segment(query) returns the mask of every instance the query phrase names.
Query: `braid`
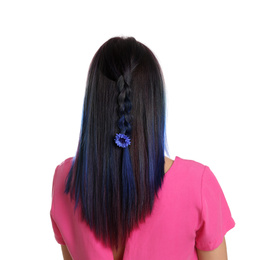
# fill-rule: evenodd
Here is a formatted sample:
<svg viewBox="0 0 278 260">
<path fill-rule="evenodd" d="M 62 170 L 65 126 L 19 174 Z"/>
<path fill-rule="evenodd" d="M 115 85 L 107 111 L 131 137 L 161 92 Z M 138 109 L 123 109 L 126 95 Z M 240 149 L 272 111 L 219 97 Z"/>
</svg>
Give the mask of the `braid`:
<svg viewBox="0 0 278 260">
<path fill-rule="evenodd" d="M 117 122 L 120 133 L 116 134 L 115 143 L 120 147 L 125 148 L 130 145 L 130 137 L 132 128 L 131 125 L 131 117 L 130 113 L 132 105 L 130 99 L 131 89 L 129 85 L 125 80 L 123 75 L 122 77 L 122 75 L 118 78 L 117 82 L 117 86 L 119 90 L 118 103 L 119 106 L 118 111 L 119 116 L 118 123 Z"/>
<path fill-rule="evenodd" d="M 118 103 L 119 106 L 118 111 L 119 116 L 118 125 L 120 132 L 119 134 L 116 134 L 115 142 L 119 147 L 123 148 L 122 159 L 122 170 L 121 179 L 122 187 L 121 191 L 122 205 L 124 214 L 121 219 L 124 233 L 128 230 L 130 231 L 133 224 L 131 223 L 132 215 L 134 211 L 137 201 L 137 197 L 135 179 L 133 172 L 132 164 L 130 155 L 128 147 L 130 145 L 131 125 L 131 117 L 130 113 L 131 109 L 131 101 L 130 99 L 131 89 L 128 83 L 125 81 L 124 76 L 121 75 L 117 81 L 117 86 L 119 90 Z"/>
<path fill-rule="evenodd" d="M 131 109 L 131 104 L 130 97 L 131 89 L 129 85 L 125 81 L 123 76 L 120 76 L 117 82 L 117 86 L 119 90 L 118 103 L 119 106 L 118 111 L 119 116 L 118 125 L 120 132 L 121 133 L 130 136 L 131 132 L 131 117 L 130 113 Z"/>
</svg>

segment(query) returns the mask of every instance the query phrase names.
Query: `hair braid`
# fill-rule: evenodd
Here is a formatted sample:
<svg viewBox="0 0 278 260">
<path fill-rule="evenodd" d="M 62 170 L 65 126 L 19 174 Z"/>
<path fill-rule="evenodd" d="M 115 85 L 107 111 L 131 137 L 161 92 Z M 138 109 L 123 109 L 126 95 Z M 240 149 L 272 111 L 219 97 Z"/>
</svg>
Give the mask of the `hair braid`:
<svg viewBox="0 0 278 260">
<path fill-rule="evenodd" d="M 131 90 L 130 86 L 127 83 L 123 75 L 121 75 L 117 81 L 117 86 L 119 90 L 118 103 L 119 106 L 118 111 L 119 116 L 118 125 L 120 132 L 121 133 L 116 135 L 116 144 L 123 148 L 122 161 L 122 171 L 121 178 L 122 188 L 121 192 L 122 200 L 122 205 L 124 214 L 122 217 L 122 225 L 124 229 L 124 233 L 129 230 L 130 231 L 133 225 L 131 221 L 134 217 L 134 212 L 137 201 L 137 196 L 135 180 L 134 174 L 129 151 L 128 146 L 130 144 L 131 126 L 131 117 L 130 112 L 132 107 L 130 98 Z"/>
<path fill-rule="evenodd" d="M 132 105 L 131 104 L 130 98 L 131 90 L 130 86 L 129 86 L 122 75 L 121 75 L 118 80 L 117 82 L 117 86 L 119 90 L 118 103 L 119 107 L 118 110 L 119 118 L 118 123 L 118 127 L 120 131 L 120 133 L 130 136 L 132 127 L 131 126 L 131 117 L 130 113 Z"/>
</svg>

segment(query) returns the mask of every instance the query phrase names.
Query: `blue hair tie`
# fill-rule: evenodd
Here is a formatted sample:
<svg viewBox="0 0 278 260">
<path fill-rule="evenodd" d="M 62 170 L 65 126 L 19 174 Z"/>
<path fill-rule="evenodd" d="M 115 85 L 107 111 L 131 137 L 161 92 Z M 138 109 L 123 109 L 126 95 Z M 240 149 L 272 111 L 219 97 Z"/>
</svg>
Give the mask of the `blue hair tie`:
<svg viewBox="0 0 278 260">
<path fill-rule="evenodd" d="M 114 139 L 117 146 L 123 148 L 124 148 L 128 147 L 131 143 L 131 141 L 129 137 L 124 134 L 120 133 L 118 133 L 117 135 L 116 133 L 115 139 Z"/>
</svg>

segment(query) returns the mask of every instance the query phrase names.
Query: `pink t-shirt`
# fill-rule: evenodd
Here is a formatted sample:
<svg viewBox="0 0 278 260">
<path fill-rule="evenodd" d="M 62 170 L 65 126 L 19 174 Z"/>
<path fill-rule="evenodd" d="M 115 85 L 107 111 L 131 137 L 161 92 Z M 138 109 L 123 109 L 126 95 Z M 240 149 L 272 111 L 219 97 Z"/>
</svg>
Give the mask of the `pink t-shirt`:
<svg viewBox="0 0 278 260">
<path fill-rule="evenodd" d="M 234 227 L 235 223 L 232 217 L 227 203 L 221 188 L 216 178 L 209 168 L 197 162 L 176 157 L 172 166 L 166 173 L 162 187 L 158 193 L 158 198 L 155 202 L 152 214 L 146 218 L 145 222 L 140 224 L 138 228 L 134 229 L 126 243 L 123 260 L 140 260 L 144 259 L 161 260 L 167 260 L 171 259 L 180 260 L 197 260 L 196 247 L 201 250 L 212 250 L 218 247 L 221 243 L 226 232 Z M 56 168 L 53 183 L 51 217 L 53 228 L 57 242 L 66 245 L 71 255 L 74 260 L 113 260 L 113 254 L 111 249 L 104 246 L 101 242 L 97 240 L 94 234 L 82 219 L 79 206 L 74 214 L 74 201 L 70 201 L 70 196 L 64 193 L 65 185 L 65 180 L 71 166 L 72 158 L 68 158 Z"/>
</svg>

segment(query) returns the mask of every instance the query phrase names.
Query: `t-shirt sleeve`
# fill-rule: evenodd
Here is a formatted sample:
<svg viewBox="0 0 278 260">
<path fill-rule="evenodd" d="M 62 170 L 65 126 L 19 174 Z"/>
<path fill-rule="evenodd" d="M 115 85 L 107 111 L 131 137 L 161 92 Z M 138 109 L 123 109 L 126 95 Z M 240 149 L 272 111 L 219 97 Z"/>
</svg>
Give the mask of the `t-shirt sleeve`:
<svg viewBox="0 0 278 260">
<path fill-rule="evenodd" d="M 58 243 L 62 245 L 65 245 L 64 239 L 63 238 L 55 221 L 52 216 L 53 215 L 50 215 L 53 229 L 55 238 Z"/>
<path fill-rule="evenodd" d="M 52 226 L 54 233 L 55 238 L 58 243 L 64 245 L 65 245 L 65 243 L 60 231 L 53 217 L 55 208 L 54 203 L 55 205 L 55 197 L 55 179 L 58 168 L 58 165 L 55 170 L 54 177 L 53 176 L 52 193 L 52 201 L 50 213 L 51 220 Z"/>
<path fill-rule="evenodd" d="M 222 242 L 225 235 L 229 230 L 235 226 L 235 223 L 233 219 L 228 205 L 222 190 L 216 178 L 209 168 L 206 166 L 203 173 L 202 179 L 201 194 L 202 206 L 200 223 L 200 227 L 196 233 L 196 246 L 198 249 L 208 251 L 216 249 Z"/>
</svg>

